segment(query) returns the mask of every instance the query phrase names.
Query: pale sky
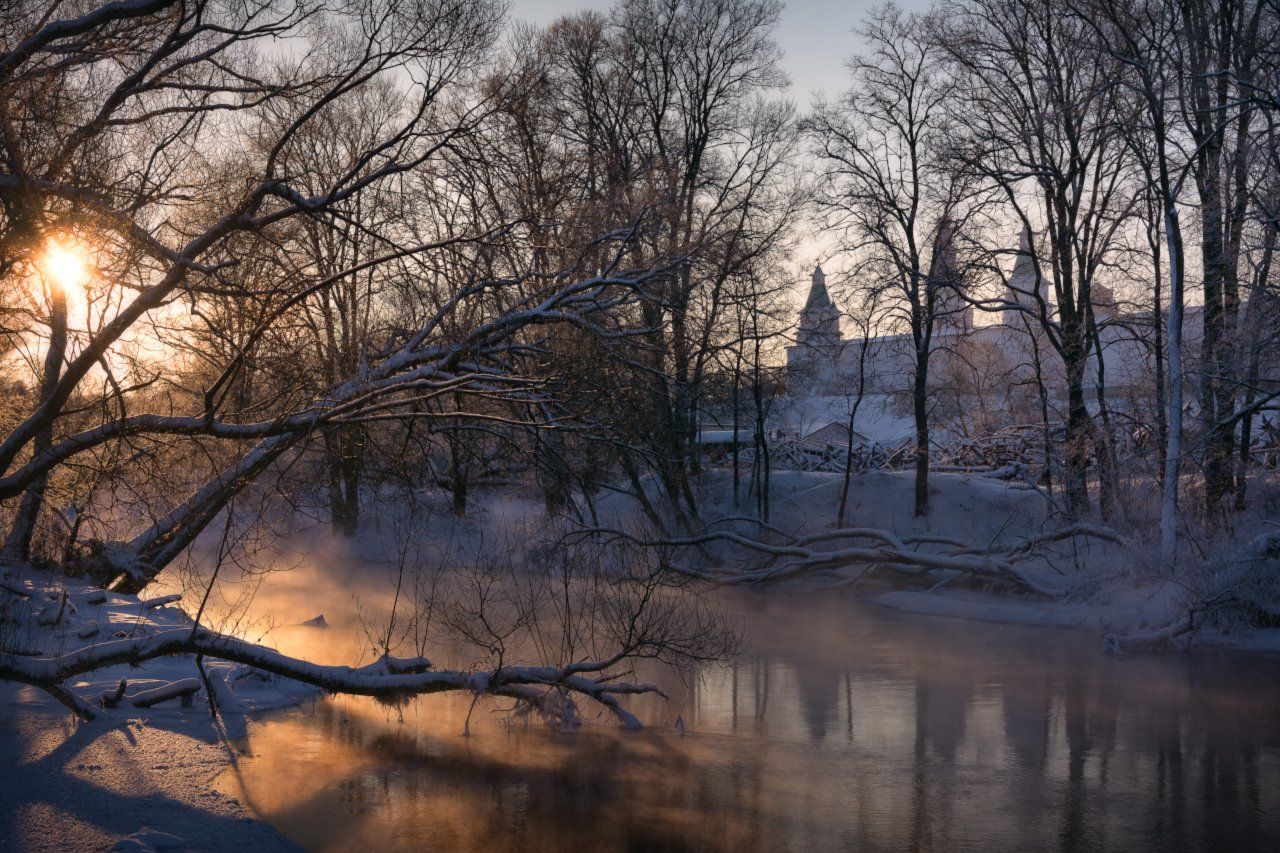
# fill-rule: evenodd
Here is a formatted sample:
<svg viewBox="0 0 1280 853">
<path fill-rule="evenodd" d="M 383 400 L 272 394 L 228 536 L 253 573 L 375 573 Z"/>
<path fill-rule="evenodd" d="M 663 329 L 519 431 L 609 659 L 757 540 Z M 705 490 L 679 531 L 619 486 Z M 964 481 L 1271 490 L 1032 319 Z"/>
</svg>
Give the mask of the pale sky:
<svg viewBox="0 0 1280 853">
<path fill-rule="evenodd" d="M 788 0 L 774 36 L 785 54 L 783 64 L 792 81 L 789 97 L 802 109 L 808 106 L 811 92 L 822 90 L 832 95 L 847 86 L 847 75 L 843 62 L 858 46 L 857 38 L 851 33 L 868 11 L 882 4 L 882 0 L 848 0 L 833 2 L 821 0 Z M 605 12 L 613 5 L 612 0 L 511 0 L 510 19 L 545 25 L 561 15 L 584 8 Z M 927 0 L 898 0 L 898 6 L 910 10 L 924 10 L 928 5 Z"/>
</svg>

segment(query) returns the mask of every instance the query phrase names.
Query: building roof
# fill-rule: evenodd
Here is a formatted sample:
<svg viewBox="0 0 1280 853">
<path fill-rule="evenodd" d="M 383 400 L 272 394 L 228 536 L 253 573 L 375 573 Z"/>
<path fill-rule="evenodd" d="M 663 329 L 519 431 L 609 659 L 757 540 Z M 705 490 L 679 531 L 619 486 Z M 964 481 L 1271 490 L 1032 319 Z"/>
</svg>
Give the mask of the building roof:
<svg viewBox="0 0 1280 853">
<path fill-rule="evenodd" d="M 803 436 L 802 443 L 813 447 L 844 446 L 850 437 L 850 432 L 846 423 L 831 421 Z M 852 435 L 855 446 L 861 445 L 865 446 L 871 443 L 866 436 L 855 430 Z"/>
</svg>

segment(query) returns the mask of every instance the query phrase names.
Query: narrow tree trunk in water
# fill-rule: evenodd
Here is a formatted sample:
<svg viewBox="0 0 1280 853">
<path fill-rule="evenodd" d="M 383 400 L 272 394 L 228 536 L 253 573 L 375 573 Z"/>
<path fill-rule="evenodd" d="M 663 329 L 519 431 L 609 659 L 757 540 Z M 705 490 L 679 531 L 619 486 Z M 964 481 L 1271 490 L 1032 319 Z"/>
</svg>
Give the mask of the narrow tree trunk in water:
<svg viewBox="0 0 1280 853">
<path fill-rule="evenodd" d="M 327 432 L 324 437 L 325 465 L 327 469 L 328 495 L 332 529 L 336 534 L 346 537 L 354 536 L 358 529 L 360 510 L 360 481 L 363 465 L 364 441 L 358 427 L 339 427 Z"/>
</svg>

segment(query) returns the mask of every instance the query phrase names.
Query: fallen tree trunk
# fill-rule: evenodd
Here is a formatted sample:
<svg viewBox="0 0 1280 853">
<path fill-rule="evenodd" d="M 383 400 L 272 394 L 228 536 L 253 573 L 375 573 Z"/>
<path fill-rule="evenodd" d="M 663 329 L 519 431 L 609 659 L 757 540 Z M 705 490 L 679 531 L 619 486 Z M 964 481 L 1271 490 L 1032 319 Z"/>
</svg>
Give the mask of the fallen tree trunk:
<svg viewBox="0 0 1280 853">
<path fill-rule="evenodd" d="M 900 536 L 888 530 L 866 527 L 842 528 L 800 537 L 772 528 L 778 541 L 767 541 L 734 531 L 714 530 L 683 538 L 645 540 L 615 528 L 596 528 L 584 531 L 584 535 L 615 537 L 643 546 L 659 548 L 704 547 L 716 541 L 738 546 L 763 557 L 739 569 L 725 565 L 702 568 L 668 563 L 666 568 L 688 577 L 715 584 L 772 584 L 820 573 L 855 582 L 873 568 L 882 568 L 905 574 L 940 571 L 980 577 L 1003 583 L 1021 591 L 1058 599 L 1066 592 L 1065 588 L 1034 577 L 1017 566 L 1047 545 L 1077 537 L 1090 537 L 1125 545 L 1125 539 L 1113 530 L 1095 525 L 1077 524 L 1004 549 L 977 548 L 951 537 L 929 534 Z M 850 547 L 822 548 L 838 542 L 859 543 Z M 853 569 L 853 573 L 840 574 L 841 569 Z"/>
<path fill-rule="evenodd" d="M 85 720 L 97 719 L 102 712 L 65 685 L 70 678 L 118 664 L 138 665 L 153 658 L 188 654 L 237 663 L 337 693 L 392 698 L 451 691 L 511 698 L 556 717 L 565 713 L 562 698 L 547 698 L 553 693 L 575 694 L 591 699 L 611 712 L 627 728 L 641 728 L 640 721 L 620 704 L 620 695 L 651 693 L 667 695 L 655 684 L 620 682 L 606 672 L 607 664 L 577 663 L 561 667 L 539 666 L 504 666 L 490 672 L 430 671 L 426 659 L 381 659 L 365 667 L 324 666 L 293 658 L 259 645 L 211 631 L 186 627 L 161 631 L 145 637 L 116 640 L 88 646 L 57 657 L 27 658 L 0 652 L 0 679 L 25 683 L 44 690 Z"/>
<path fill-rule="evenodd" d="M 201 681 L 196 678 L 186 678 L 147 690 L 141 691 L 127 698 L 134 707 L 149 708 L 162 702 L 177 698 L 181 699 L 184 706 L 190 706 L 192 697 L 201 689 Z"/>
</svg>

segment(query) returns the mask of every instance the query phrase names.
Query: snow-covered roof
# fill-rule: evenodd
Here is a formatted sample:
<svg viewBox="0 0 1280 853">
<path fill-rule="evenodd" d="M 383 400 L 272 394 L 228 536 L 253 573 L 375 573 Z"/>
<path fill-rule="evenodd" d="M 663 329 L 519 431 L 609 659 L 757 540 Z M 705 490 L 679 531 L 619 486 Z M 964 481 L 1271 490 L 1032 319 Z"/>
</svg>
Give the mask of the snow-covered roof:
<svg viewBox="0 0 1280 853">
<path fill-rule="evenodd" d="M 848 440 L 849 436 L 847 421 L 832 421 L 823 425 L 803 436 L 802 440 L 804 444 L 819 446 L 844 446 Z M 872 442 L 859 431 L 853 430 L 853 437 L 854 445 L 866 445 Z"/>
<path fill-rule="evenodd" d="M 792 432 L 808 435 L 830 423 L 838 423 L 844 431 L 852 400 L 845 396 L 814 396 L 791 397 L 777 412 L 775 425 Z M 855 431 L 870 443 L 896 445 L 914 433 L 914 425 L 910 416 L 896 414 L 893 398 L 886 394 L 866 394 L 860 403 L 855 421 Z"/>
</svg>

